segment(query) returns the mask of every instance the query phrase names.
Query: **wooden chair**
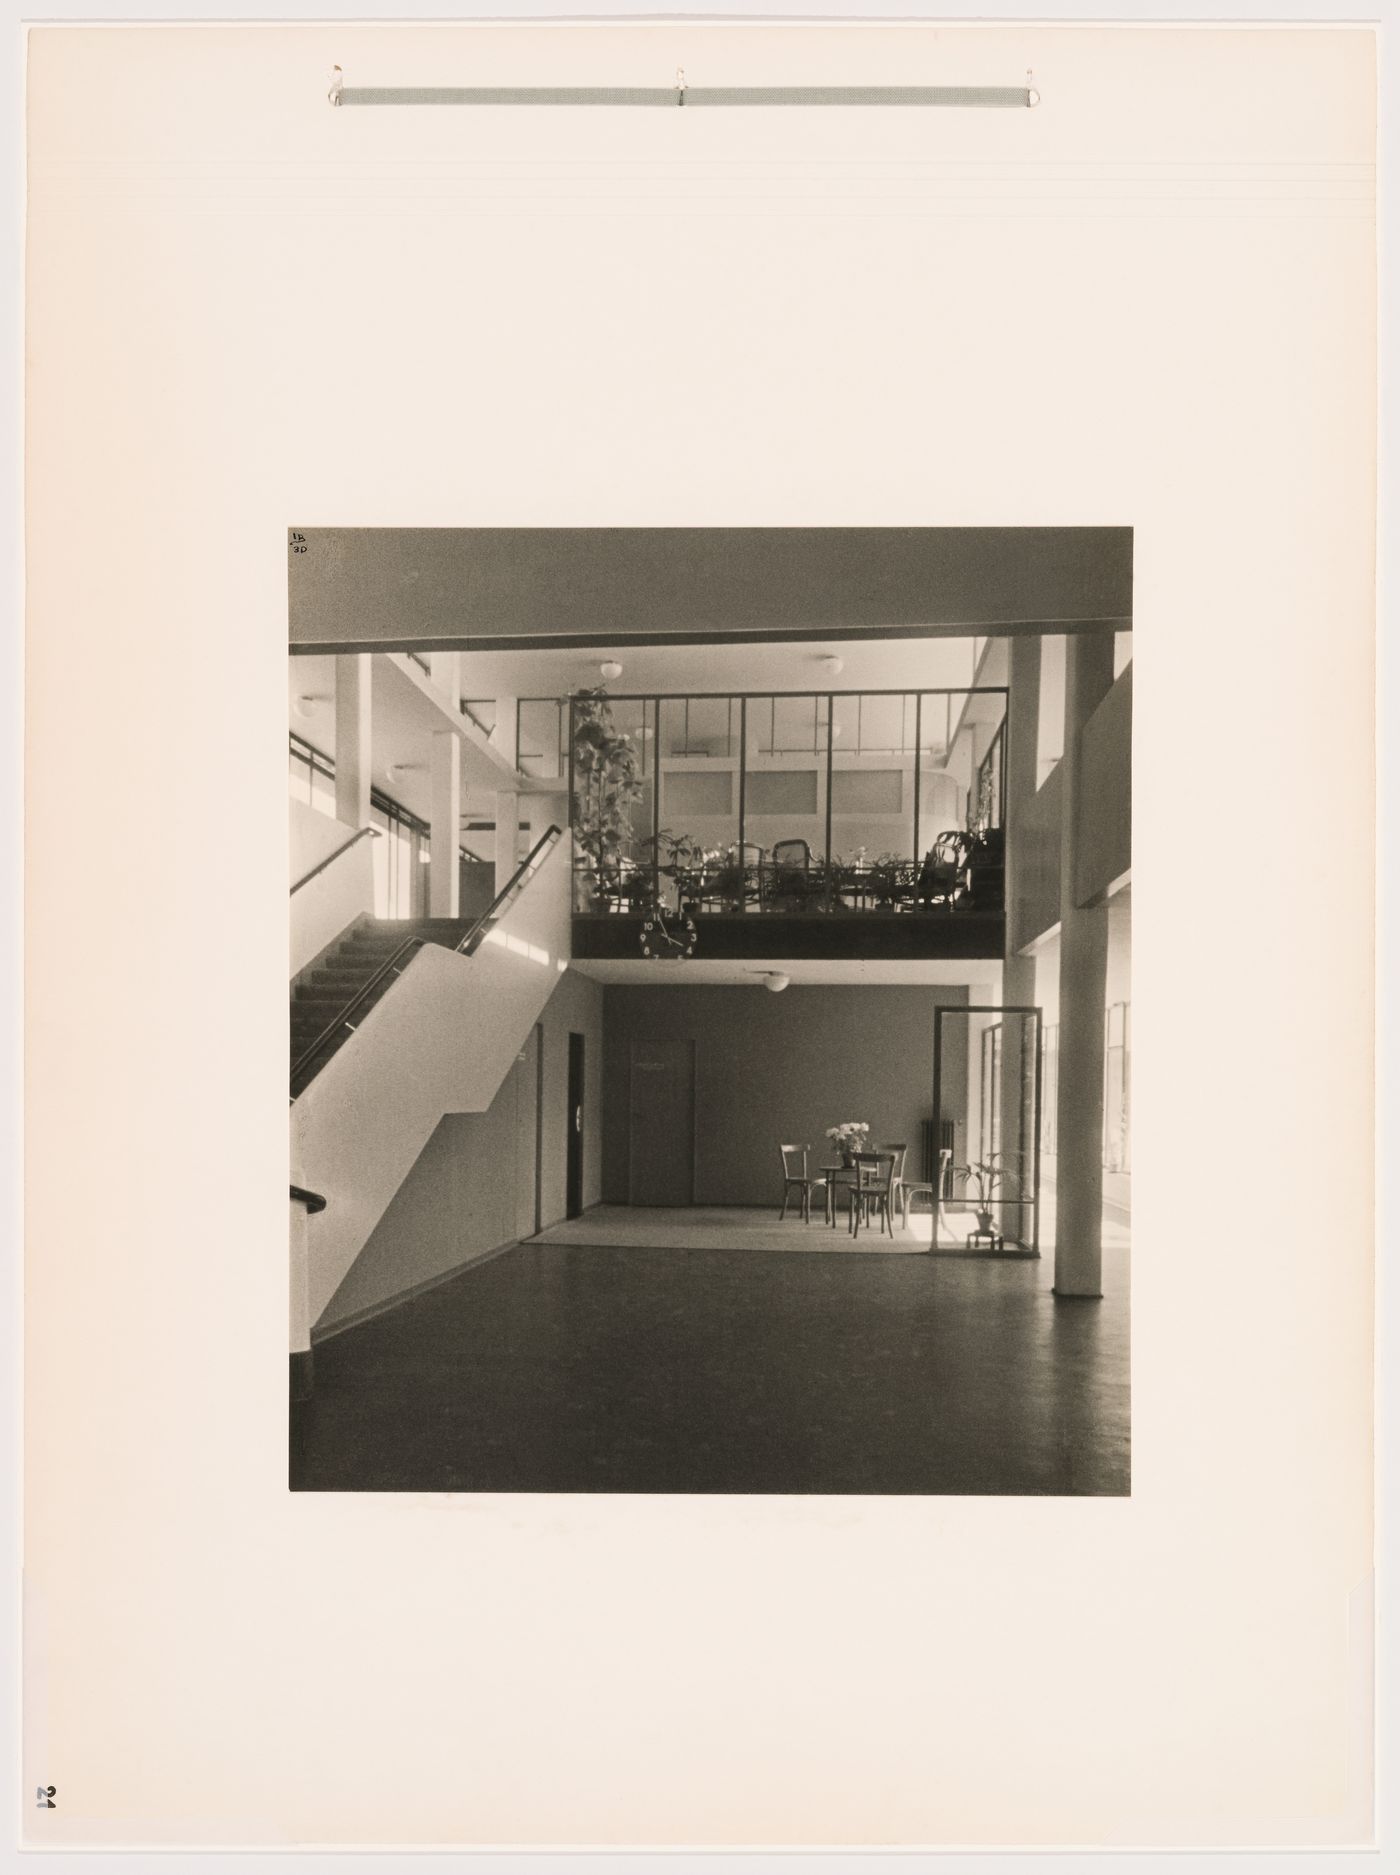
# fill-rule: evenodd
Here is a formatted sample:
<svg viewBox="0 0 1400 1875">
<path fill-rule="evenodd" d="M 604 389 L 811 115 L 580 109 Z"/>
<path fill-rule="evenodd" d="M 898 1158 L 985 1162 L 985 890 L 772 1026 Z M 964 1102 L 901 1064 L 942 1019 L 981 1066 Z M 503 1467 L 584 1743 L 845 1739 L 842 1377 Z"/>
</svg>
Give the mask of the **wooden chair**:
<svg viewBox="0 0 1400 1875">
<path fill-rule="evenodd" d="M 913 909 L 927 909 L 933 906 L 955 907 L 967 897 L 967 880 L 970 840 L 961 832 L 951 831 L 939 835 L 924 857 L 914 889 Z"/>
<path fill-rule="evenodd" d="M 908 1148 L 906 1142 L 887 1143 L 878 1144 L 874 1149 L 879 1154 L 889 1154 L 894 1156 L 894 1162 L 891 1178 L 891 1207 L 900 1209 L 907 1229 L 907 1216 L 904 1211 L 902 1195 L 905 1163 Z"/>
<path fill-rule="evenodd" d="M 902 1227 L 907 1229 L 910 1206 L 915 1197 L 928 1196 L 935 1222 L 935 1240 L 937 1233 L 937 1224 L 942 1220 L 942 1202 L 947 1194 L 948 1179 L 953 1149 L 944 1147 L 939 1149 L 937 1173 L 934 1181 L 901 1181 L 899 1194 L 902 1216 Z"/>
<path fill-rule="evenodd" d="M 891 1204 L 894 1155 L 888 1151 L 853 1154 L 854 1179 L 851 1188 L 851 1235 L 858 1237 L 861 1223 L 869 1221 L 870 1207 L 874 1206 L 882 1228 L 887 1228 L 893 1238 L 893 1226 Z"/>
<path fill-rule="evenodd" d="M 786 1219 L 789 1200 L 795 1188 L 800 1194 L 801 1213 L 804 1222 L 810 1222 L 811 1191 L 816 1188 L 825 1189 L 825 1178 L 808 1176 L 808 1161 L 809 1145 L 785 1143 L 780 1146 L 784 1183 L 783 1199 L 780 1222 Z"/>
<path fill-rule="evenodd" d="M 770 909 L 782 911 L 802 911 L 820 889 L 820 883 L 813 880 L 810 846 L 805 839 L 795 838 L 774 843 L 770 863 L 764 870 L 764 903 Z"/>
</svg>

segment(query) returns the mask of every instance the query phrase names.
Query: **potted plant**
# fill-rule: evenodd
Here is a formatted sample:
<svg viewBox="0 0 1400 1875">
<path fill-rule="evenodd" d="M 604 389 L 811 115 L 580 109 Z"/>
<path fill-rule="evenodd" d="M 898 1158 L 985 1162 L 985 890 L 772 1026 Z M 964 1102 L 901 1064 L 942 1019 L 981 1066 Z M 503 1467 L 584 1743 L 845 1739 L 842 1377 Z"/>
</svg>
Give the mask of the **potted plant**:
<svg viewBox="0 0 1400 1875">
<path fill-rule="evenodd" d="M 637 753 L 630 736 L 616 730 L 606 689 L 602 686 L 577 693 L 571 700 L 573 777 L 571 819 L 576 865 L 590 901 L 606 893 L 608 880 L 621 880 L 625 847 L 632 837 L 631 809 L 643 793 Z"/>
<path fill-rule="evenodd" d="M 994 1227 L 991 1207 L 995 1190 L 1007 1180 L 1009 1173 L 1001 1163 L 1002 1154 L 994 1152 L 983 1158 L 965 1165 L 953 1167 L 953 1175 L 964 1178 L 970 1197 L 973 1187 L 976 1195 L 973 1200 L 978 1230 L 984 1234 L 991 1234 Z"/>
<path fill-rule="evenodd" d="M 850 1164 L 854 1153 L 865 1151 L 870 1131 L 868 1123 L 846 1122 L 826 1129 L 826 1137 L 832 1141 L 841 1154 L 844 1163 Z"/>
</svg>

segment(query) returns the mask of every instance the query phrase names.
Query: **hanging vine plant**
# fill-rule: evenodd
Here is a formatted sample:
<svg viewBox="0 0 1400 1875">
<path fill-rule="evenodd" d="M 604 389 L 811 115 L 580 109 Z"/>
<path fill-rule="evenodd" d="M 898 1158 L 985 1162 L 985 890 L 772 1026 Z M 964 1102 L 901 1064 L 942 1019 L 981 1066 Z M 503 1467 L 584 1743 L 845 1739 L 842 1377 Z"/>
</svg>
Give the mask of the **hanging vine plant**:
<svg viewBox="0 0 1400 1875">
<path fill-rule="evenodd" d="M 631 810 L 643 793 L 638 754 L 630 736 L 617 730 L 605 686 L 576 692 L 571 701 L 573 782 L 571 817 L 576 869 L 590 899 L 620 885 L 626 848 L 633 838 Z"/>
</svg>

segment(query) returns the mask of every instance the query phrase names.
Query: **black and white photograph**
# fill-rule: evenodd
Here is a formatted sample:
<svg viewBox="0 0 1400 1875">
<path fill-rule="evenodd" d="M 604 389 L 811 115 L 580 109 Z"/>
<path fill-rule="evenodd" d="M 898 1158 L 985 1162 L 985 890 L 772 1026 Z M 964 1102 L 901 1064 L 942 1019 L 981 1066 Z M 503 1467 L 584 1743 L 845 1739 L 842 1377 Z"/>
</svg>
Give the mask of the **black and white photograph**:
<svg viewBox="0 0 1400 1875">
<path fill-rule="evenodd" d="M 344 530 L 289 529 L 291 1484 L 302 1490 L 1126 1495 L 1130 1488 L 1132 530 L 1121 528 Z"/>
</svg>

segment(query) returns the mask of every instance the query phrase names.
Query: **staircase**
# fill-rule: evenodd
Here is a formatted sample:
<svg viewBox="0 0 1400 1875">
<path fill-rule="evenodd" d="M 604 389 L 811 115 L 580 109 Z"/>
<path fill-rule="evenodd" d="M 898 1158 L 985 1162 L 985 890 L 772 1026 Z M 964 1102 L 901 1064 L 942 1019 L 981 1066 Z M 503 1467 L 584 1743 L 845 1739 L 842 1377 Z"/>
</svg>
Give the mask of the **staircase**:
<svg viewBox="0 0 1400 1875">
<path fill-rule="evenodd" d="M 445 1113 L 487 1113 L 570 959 L 571 849 L 557 827 L 551 827 L 483 917 L 397 921 L 363 919 L 296 980 L 292 1003 L 293 1060 L 290 1157 L 292 1182 L 326 1196 L 327 1209 L 306 1220 L 305 1273 L 307 1320 L 316 1322 Z"/>
<path fill-rule="evenodd" d="M 394 984 L 420 944 L 437 944 L 454 951 L 479 920 L 470 917 L 453 919 L 390 920 L 363 918 L 315 965 L 294 980 L 290 1006 L 291 1060 L 294 1071 L 316 1039 L 383 970 L 384 975 L 348 1018 L 355 1026 Z M 343 1024 L 293 1076 L 292 1094 L 299 1094 L 355 1031 Z M 394 969 L 383 969 L 402 950 Z"/>
</svg>

